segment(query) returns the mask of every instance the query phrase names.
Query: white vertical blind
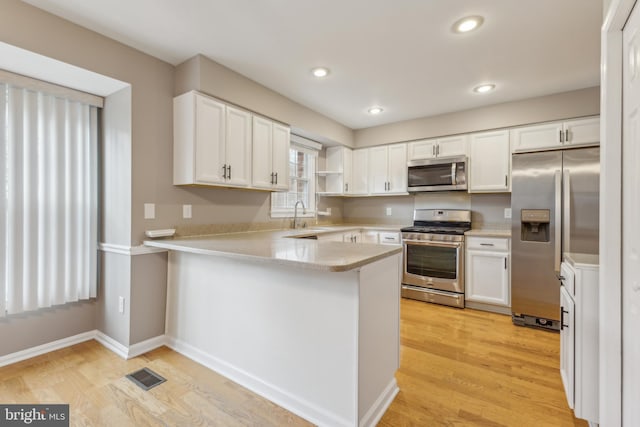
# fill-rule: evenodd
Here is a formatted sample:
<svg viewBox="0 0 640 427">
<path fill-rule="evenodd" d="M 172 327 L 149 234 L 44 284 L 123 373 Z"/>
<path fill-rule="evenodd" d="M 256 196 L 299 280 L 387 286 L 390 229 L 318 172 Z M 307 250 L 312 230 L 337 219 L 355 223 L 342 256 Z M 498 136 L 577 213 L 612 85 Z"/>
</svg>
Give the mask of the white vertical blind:
<svg viewBox="0 0 640 427">
<path fill-rule="evenodd" d="M 0 160 L 0 240 L 0 316 L 96 297 L 97 209 L 97 108 L 43 93 L 4 84 L 0 84 L 1 155 Z"/>
</svg>

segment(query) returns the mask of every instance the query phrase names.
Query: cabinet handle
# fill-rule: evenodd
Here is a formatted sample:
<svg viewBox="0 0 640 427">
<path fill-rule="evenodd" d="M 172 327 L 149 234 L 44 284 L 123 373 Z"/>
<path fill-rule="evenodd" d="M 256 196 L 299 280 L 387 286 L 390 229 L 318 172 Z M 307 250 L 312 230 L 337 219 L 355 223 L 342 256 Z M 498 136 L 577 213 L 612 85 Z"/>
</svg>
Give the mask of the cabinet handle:
<svg viewBox="0 0 640 427">
<path fill-rule="evenodd" d="M 278 174 L 276 171 L 275 176 L 275 183 L 277 186 L 278 182 Z"/>
<path fill-rule="evenodd" d="M 230 164 L 227 168 L 228 175 L 227 179 L 231 180 L 231 166 Z"/>
<path fill-rule="evenodd" d="M 273 186 L 274 182 L 274 174 L 272 171 L 271 176 L 271 180 L 270 182 Z"/>
<path fill-rule="evenodd" d="M 432 154 L 435 158 L 436 152 L 436 147 L 434 144 L 432 147 Z"/>
<path fill-rule="evenodd" d="M 563 131 L 561 130 L 560 129 L 559 134 L 560 143 L 563 143 L 564 141 L 563 135 Z"/>
<path fill-rule="evenodd" d="M 440 154 L 439 146 L 440 145 L 436 146 L 436 155 L 439 156 Z"/>
<path fill-rule="evenodd" d="M 345 183 L 345 192 L 348 192 L 348 183 Z"/>
<path fill-rule="evenodd" d="M 564 322 L 564 316 L 565 312 L 567 315 L 569 312 L 564 310 L 564 308 L 565 307 L 561 306 L 561 317 L 560 322 L 561 330 L 563 330 L 565 328 L 569 328 L 569 325 L 565 325 Z"/>
<path fill-rule="evenodd" d="M 565 142 L 569 142 L 569 131 L 567 128 L 565 131 Z"/>
<path fill-rule="evenodd" d="M 227 168 L 226 164 L 224 165 L 223 166 L 223 179 L 227 179 L 227 171 L 226 173 Z"/>
<path fill-rule="evenodd" d="M 505 188 L 508 188 L 508 175 L 505 175 Z"/>
<path fill-rule="evenodd" d="M 495 245 L 492 243 L 480 243 L 481 246 L 488 246 L 492 247 Z"/>
<path fill-rule="evenodd" d="M 505 256 L 504 261 L 504 269 L 507 270 L 507 259 Z"/>
</svg>

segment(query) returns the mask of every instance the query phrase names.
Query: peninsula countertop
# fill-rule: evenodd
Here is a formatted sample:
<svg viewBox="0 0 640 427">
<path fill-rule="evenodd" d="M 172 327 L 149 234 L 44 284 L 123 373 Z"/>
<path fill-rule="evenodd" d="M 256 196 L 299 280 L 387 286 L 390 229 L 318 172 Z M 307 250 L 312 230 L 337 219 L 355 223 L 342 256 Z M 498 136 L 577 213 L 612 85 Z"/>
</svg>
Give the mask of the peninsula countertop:
<svg viewBox="0 0 640 427">
<path fill-rule="evenodd" d="M 350 225 L 290 230 L 266 231 L 255 231 L 166 240 L 146 240 L 145 245 L 169 250 L 241 259 L 245 259 L 311 269 L 338 272 L 352 270 L 403 251 L 400 245 L 386 245 L 362 243 L 349 243 L 315 240 L 306 237 L 354 229 L 373 228 L 369 226 Z M 375 229 L 388 228 L 383 226 Z"/>
</svg>

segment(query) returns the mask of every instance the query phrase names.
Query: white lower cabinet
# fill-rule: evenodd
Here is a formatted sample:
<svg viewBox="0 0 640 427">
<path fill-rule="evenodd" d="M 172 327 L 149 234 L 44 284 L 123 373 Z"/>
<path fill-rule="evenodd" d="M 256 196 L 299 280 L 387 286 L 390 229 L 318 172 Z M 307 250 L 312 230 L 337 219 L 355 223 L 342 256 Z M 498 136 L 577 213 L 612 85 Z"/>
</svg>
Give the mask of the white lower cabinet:
<svg viewBox="0 0 640 427">
<path fill-rule="evenodd" d="M 486 309 L 491 311 L 506 312 L 505 308 L 510 308 L 510 267 L 509 238 L 487 237 L 467 237 L 465 298 L 467 302 L 484 304 L 481 306 L 467 305 L 473 308 Z M 492 305 L 496 309 L 492 311 Z"/>
<path fill-rule="evenodd" d="M 571 409 L 574 409 L 574 388 L 575 358 L 574 352 L 575 348 L 575 339 L 574 335 L 575 323 L 575 304 L 565 286 L 561 286 L 560 300 L 561 310 L 561 320 L 560 343 L 561 350 L 560 359 L 560 372 L 568 404 Z"/>
<path fill-rule="evenodd" d="M 565 254 L 560 273 L 562 283 L 560 296 L 561 314 L 560 349 L 560 372 L 569 406 L 574 410 L 575 417 L 597 424 L 599 419 L 599 329 L 598 276 L 599 272 L 597 255 Z"/>
</svg>

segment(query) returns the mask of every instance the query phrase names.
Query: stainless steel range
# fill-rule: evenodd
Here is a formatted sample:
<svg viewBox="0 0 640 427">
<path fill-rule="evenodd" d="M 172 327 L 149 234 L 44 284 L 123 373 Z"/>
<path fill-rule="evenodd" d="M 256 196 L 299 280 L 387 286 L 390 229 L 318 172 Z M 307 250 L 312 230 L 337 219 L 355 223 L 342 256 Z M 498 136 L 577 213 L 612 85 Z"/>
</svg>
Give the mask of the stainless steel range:
<svg viewBox="0 0 640 427">
<path fill-rule="evenodd" d="M 471 229 L 471 210 L 439 210 L 418 209 L 414 211 L 414 226 L 401 229 L 402 233 L 404 254 L 404 267 L 401 293 L 403 297 L 456 307 L 463 308 L 465 299 L 464 270 L 464 232 Z"/>
</svg>

